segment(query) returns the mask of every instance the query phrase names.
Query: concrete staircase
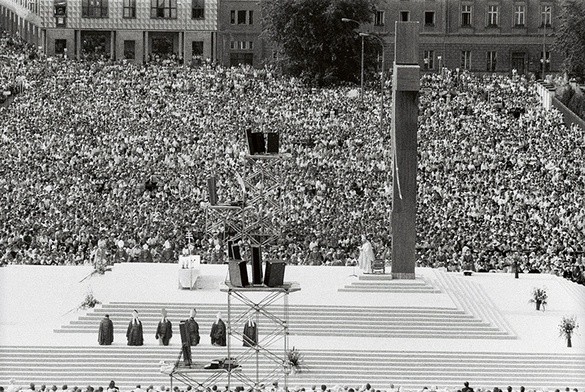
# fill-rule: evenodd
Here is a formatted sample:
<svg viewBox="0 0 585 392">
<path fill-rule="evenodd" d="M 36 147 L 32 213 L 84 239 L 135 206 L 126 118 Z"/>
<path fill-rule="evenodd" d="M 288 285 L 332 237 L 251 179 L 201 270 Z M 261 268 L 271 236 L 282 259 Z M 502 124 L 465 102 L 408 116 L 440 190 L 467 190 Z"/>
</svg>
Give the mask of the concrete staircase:
<svg viewBox="0 0 585 392">
<path fill-rule="evenodd" d="M 289 326 L 291 335 L 311 336 L 344 337 L 417 338 L 498 339 L 514 338 L 508 332 L 456 308 L 410 307 L 370 307 L 311 305 L 291 305 L 289 309 Z M 186 304 L 160 303 L 112 302 L 95 309 L 55 331 L 59 333 L 85 333 L 96 334 L 99 323 L 105 314 L 109 314 L 117 332 L 125 331 L 133 308 L 139 312 L 145 335 L 154 335 L 157 324 L 160 319 L 160 310 L 164 307 L 168 313 L 168 317 L 173 323 L 174 330 L 178 336 L 178 322 L 187 318 L 192 305 Z M 227 320 L 227 306 L 215 304 L 197 304 L 197 318 L 202 336 L 208 334 L 217 312 L 221 310 L 224 320 Z M 240 314 L 245 309 L 242 304 L 231 307 L 235 314 Z M 275 305 L 269 308 L 276 314 L 282 315 L 282 309 Z M 261 316 L 260 323 L 260 334 L 262 334 L 261 326 L 268 321 Z"/>
<path fill-rule="evenodd" d="M 358 275 L 358 280 L 339 289 L 340 292 L 358 292 L 381 293 L 409 293 L 413 294 L 426 293 L 438 293 L 441 291 L 432 286 L 427 282 L 419 278 L 415 280 L 393 280 L 390 274 L 367 274 L 365 275 Z"/>
<path fill-rule="evenodd" d="M 461 388 L 463 382 L 468 381 L 475 387 L 487 388 L 513 386 L 516 390 L 521 384 L 527 388 L 550 390 L 567 387 L 583 389 L 585 385 L 585 354 L 542 354 L 447 352 L 354 351 L 341 349 L 337 350 L 303 350 L 305 370 L 289 377 L 289 385 L 307 387 L 324 384 L 330 387 L 337 384 L 355 386 L 369 382 L 377 389 L 387 389 L 392 383 L 410 389 L 419 389 L 425 386 Z M 132 347 L 114 345 L 101 347 L 0 347 L 0 385 L 6 386 L 9 379 L 14 378 L 17 384 L 35 383 L 62 386 L 107 386 L 110 380 L 115 380 L 123 392 L 133 389 L 137 384 L 157 386 L 170 384 L 169 376 L 160 373 L 160 360 L 172 362 L 178 357 L 179 345 L 166 347 L 154 346 Z M 198 346 L 193 351 L 194 361 L 204 363 L 226 356 L 226 348 Z M 261 356 L 260 361 L 260 380 L 271 371 L 273 365 Z M 255 365 L 253 359 L 242 363 L 243 369 L 251 372 Z M 244 352 L 243 347 L 237 347 L 232 350 L 237 354 Z M 226 379 L 220 379 L 218 385 L 225 385 Z M 209 372 L 201 375 L 205 379 Z"/>
</svg>

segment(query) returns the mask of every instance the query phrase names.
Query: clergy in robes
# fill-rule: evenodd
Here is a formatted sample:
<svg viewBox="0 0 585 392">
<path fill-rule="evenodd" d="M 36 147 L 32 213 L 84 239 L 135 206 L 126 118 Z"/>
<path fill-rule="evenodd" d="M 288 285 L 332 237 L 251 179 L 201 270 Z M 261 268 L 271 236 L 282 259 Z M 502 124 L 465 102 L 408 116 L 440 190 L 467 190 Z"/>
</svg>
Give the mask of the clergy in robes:
<svg viewBox="0 0 585 392">
<path fill-rule="evenodd" d="M 168 346 L 170 339 L 172 336 L 172 325 L 171 321 L 167 317 L 167 313 L 165 309 L 161 310 L 162 317 L 158 324 L 155 336 L 155 338 L 159 340 L 160 345 Z"/>
<path fill-rule="evenodd" d="M 257 345 L 258 339 L 258 331 L 257 324 L 253 321 L 250 318 L 246 323 L 244 327 L 243 336 L 243 346 L 248 347 L 252 347 Z"/>
<path fill-rule="evenodd" d="M 210 335 L 211 339 L 211 344 L 215 346 L 226 346 L 226 328 L 225 324 L 221 319 L 221 313 L 217 313 L 216 320 L 212 326 Z"/>
<path fill-rule="evenodd" d="M 361 235 L 362 243 L 360 250 L 358 261 L 359 268 L 361 269 L 363 273 L 372 273 L 372 265 L 375 259 L 373 250 L 372 245 L 367 239 L 365 235 Z"/>
<path fill-rule="evenodd" d="M 142 324 L 138 317 L 138 313 L 135 309 L 132 314 L 132 319 L 129 324 L 126 334 L 129 346 L 139 346 L 143 345 L 143 331 Z"/>
<path fill-rule="evenodd" d="M 111 345 L 114 339 L 113 330 L 113 323 L 110 319 L 108 314 L 106 314 L 100 323 L 98 335 L 98 341 L 99 345 Z"/>
<path fill-rule="evenodd" d="M 185 321 L 185 325 L 187 330 L 189 342 L 190 346 L 197 346 L 200 341 L 199 328 L 198 324 L 194 319 L 196 313 L 196 309 L 192 309 L 190 313 L 190 318 Z"/>
</svg>

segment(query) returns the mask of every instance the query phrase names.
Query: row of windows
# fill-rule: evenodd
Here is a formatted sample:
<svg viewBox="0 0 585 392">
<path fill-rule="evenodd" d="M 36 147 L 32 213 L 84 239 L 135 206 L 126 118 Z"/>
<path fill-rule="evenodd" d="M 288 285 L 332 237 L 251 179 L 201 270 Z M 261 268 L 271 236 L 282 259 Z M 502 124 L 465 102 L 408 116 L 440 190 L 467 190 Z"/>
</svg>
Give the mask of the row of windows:
<svg viewBox="0 0 585 392">
<path fill-rule="evenodd" d="M 253 15 L 254 17 L 253 10 L 231 10 L 230 15 L 230 22 L 232 25 L 236 24 L 240 25 L 245 24 L 252 25 L 254 22 Z"/>
<path fill-rule="evenodd" d="M 492 4 L 488 6 L 486 17 L 486 25 L 489 27 L 498 27 L 500 24 L 500 6 Z M 524 27 L 526 22 L 526 4 L 516 4 L 514 6 L 513 27 Z M 473 5 L 464 3 L 461 7 L 461 27 L 469 27 L 472 25 Z M 541 26 L 552 26 L 552 5 L 540 5 Z M 424 22 L 425 26 L 435 26 L 435 11 L 424 11 Z M 382 27 L 385 23 L 385 11 L 375 11 L 374 16 L 374 25 Z M 399 21 L 410 21 L 410 11 L 400 11 L 399 16 Z"/>
<path fill-rule="evenodd" d="M 432 50 L 425 50 L 423 53 L 423 69 L 428 70 L 435 70 L 435 52 Z M 497 51 L 486 51 L 486 66 L 485 70 L 489 72 L 496 72 L 497 56 Z M 461 51 L 460 64 L 460 68 L 470 70 L 472 62 L 472 51 L 466 50 Z M 546 71 L 550 70 L 550 52 L 546 51 L 544 54 L 544 62 Z M 543 52 L 540 52 L 540 63 L 543 64 Z M 441 58 L 439 55 L 437 58 L 440 62 Z"/>
<path fill-rule="evenodd" d="M 489 27 L 496 27 L 500 26 L 500 6 L 498 5 L 492 4 L 488 6 L 486 17 L 486 25 Z M 525 4 L 514 4 L 513 27 L 524 27 L 526 23 L 526 14 L 527 10 Z M 473 5 L 469 4 L 465 4 L 461 6 L 461 26 L 468 27 L 472 25 L 473 15 Z M 550 27 L 552 24 L 552 5 L 540 5 L 540 25 Z"/>
<path fill-rule="evenodd" d="M 150 0 L 150 18 L 177 19 L 177 0 Z M 108 18 L 109 4 L 109 0 L 82 0 L 82 18 Z M 191 19 L 203 19 L 205 9 L 204 4 L 204 0 L 191 0 Z M 136 18 L 136 7 L 137 0 L 123 0 L 123 18 Z"/>
<path fill-rule="evenodd" d="M 230 41 L 230 49 L 235 50 L 253 50 L 253 41 Z"/>
</svg>

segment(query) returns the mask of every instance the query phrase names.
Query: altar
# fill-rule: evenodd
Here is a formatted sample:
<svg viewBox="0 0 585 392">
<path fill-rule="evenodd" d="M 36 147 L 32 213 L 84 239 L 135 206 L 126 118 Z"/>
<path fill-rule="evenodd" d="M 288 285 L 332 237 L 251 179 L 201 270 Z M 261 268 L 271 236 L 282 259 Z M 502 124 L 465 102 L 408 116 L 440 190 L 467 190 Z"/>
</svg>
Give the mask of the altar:
<svg viewBox="0 0 585 392">
<path fill-rule="evenodd" d="M 190 255 L 186 256 L 180 256 L 178 262 L 179 267 L 178 274 L 178 289 L 188 289 L 192 290 L 195 289 L 195 286 L 200 273 L 201 257 L 198 255 Z"/>
</svg>

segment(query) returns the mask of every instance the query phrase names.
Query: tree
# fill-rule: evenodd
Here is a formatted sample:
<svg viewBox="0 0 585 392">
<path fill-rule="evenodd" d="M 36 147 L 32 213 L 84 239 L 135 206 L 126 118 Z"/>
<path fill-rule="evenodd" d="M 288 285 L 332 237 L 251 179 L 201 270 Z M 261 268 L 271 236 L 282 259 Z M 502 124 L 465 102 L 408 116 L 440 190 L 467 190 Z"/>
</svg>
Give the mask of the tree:
<svg viewBox="0 0 585 392">
<path fill-rule="evenodd" d="M 585 77 L 585 2 L 582 0 L 565 0 L 562 5 L 559 17 L 560 24 L 556 32 L 556 37 L 554 45 L 554 49 L 562 54 L 564 58 L 563 66 L 565 71 L 571 77 L 576 77 L 581 78 Z"/>
<path fill-rule="evenodd" d="M 361 50 L 360 38 L 356 32 L 359 26 L 354 22 L 344 23 L 341 18 L 353 19 L 361 24 L 370 22 L 376 0 L 266 0 L 263 4 L 264 32 L 269 39 L 277 45 L 284 57 L 281 64 L 285 73 L 322 85 L 332 84 L 341 81 L 356 81 L 360 72 Z M 368 45 L 367 64 L 371 64 L 373 59 L 374 45 Z"/>
</svg>

